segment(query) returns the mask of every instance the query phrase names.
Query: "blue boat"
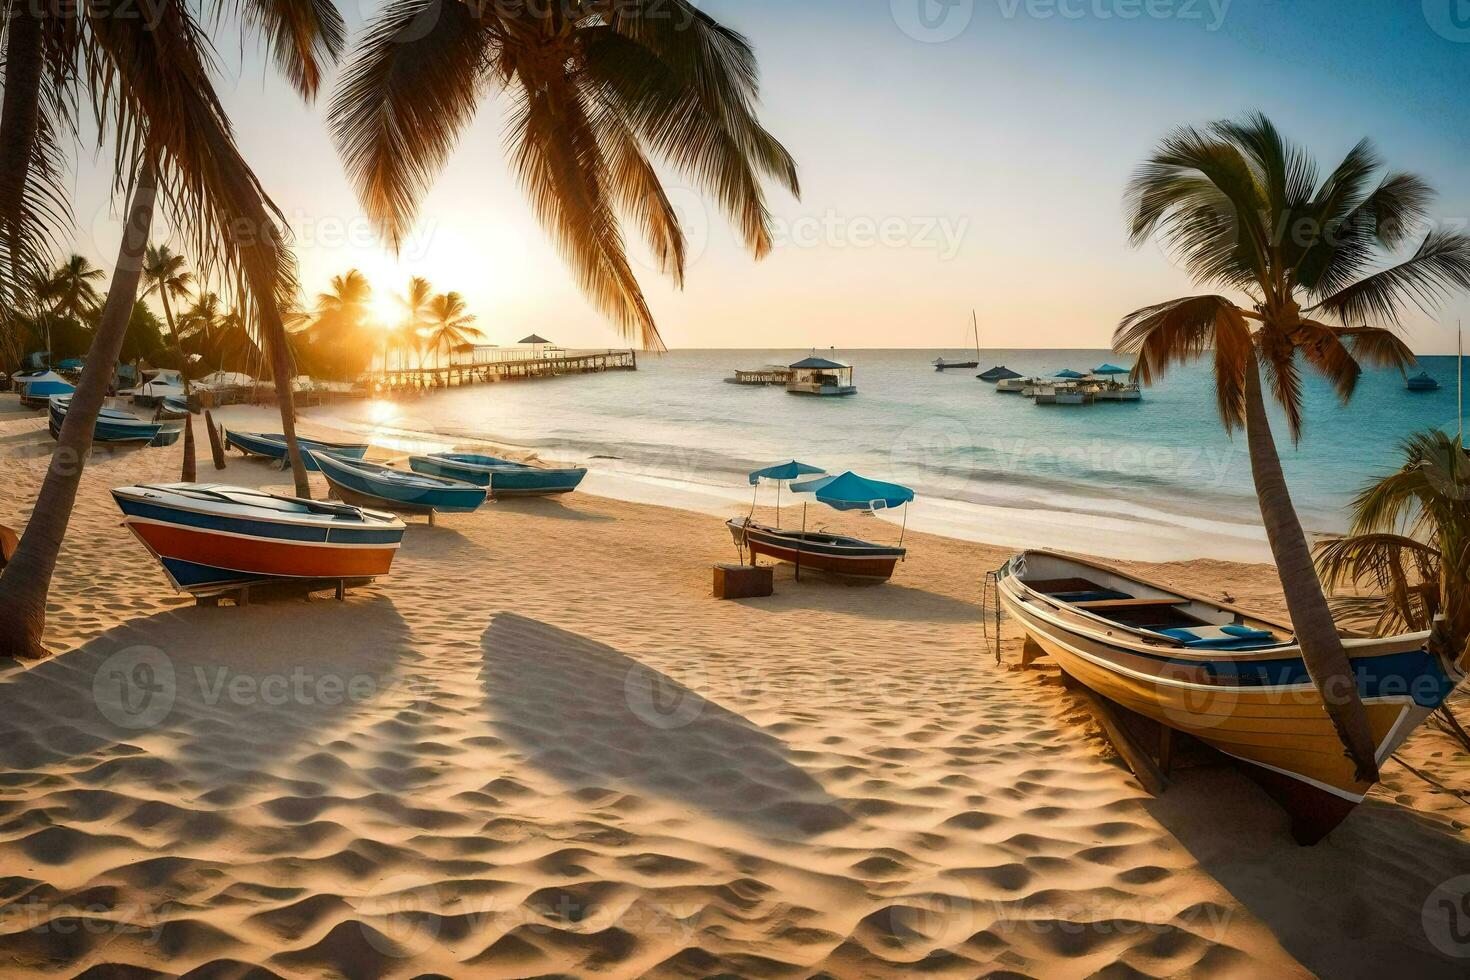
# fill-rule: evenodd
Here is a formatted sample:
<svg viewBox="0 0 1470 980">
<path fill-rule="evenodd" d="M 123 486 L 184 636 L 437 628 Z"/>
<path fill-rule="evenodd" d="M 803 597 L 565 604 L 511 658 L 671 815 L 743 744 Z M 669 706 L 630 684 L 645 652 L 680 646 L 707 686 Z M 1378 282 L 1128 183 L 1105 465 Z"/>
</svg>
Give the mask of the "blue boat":
<svg viewBox="0 0 1470 980">
<path fill-rule="evenodd" d="M 287 448 L 284 435 L 276 433 L 237 432 L 225 428 L 226 448 L 235 448 L 247 455 L 253 455 L 285 462 L 287 458 Z M 303 455 L 303 464 L 308 471 L 319 471 L 319 467 L 312 455 L 312 451 L 325 452 L 354 459 L 362 459 L 370 446 L 366 444 L 329 442 L 298 437 L 297 441 Z"/>
<path fill-rule="evenodd" d="M 466 453 L 449 453 L 410 457 L 410 466 L 414 472 L 468 482 L 488 489 L 492 499 L 525 496 L 542 496 L 566 493 L 574 491 L 588 472 L 582 467 L 543 468 L 485 455 Z"/>
<path fill-rule="evenodd" d="M 457 480 L 398 470 L 386 465 L 337 455 L 327 452 L 307 450 L 307 455 L 311 456 L 340 499 L 349 503 L 404 513 L 465 513 L 474 511 L 486 501 L 488 491 L 483 487 Z"/>
<path fill-rule="evenodd" d="M 93 442 L 112 443 L 140 443 L 150 446 L 167 446 L 176 443 L 182 434 L 182 424 L 176 420 L 148 420 L 126 411 L 102 408 L 94 425 Z M 70 394 L 51 397 L 48 404 L 48 428 L 52 437 L 58 439 L 71 402 Z"/>
<path fill-rule="evenodd" d="M 41 370 L 14 375 L 12 379 L 12 386 L 19 392 L 22 405 L 28 408 L 47 408 L 48 400 L 53 396 L 74 394 L 75 387 L 51 370 Z"/>
</svg>

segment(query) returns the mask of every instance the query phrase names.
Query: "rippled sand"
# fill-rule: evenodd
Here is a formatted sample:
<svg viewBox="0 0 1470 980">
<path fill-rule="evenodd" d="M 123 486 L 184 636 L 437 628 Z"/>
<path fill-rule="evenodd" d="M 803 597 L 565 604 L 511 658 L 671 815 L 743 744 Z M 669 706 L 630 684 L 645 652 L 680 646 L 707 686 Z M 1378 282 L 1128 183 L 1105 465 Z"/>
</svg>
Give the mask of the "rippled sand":
<svg viewBox="0 0 1470 980">
<path fill-rule="evenodd" d="M 106 496 L 108 486 L 175 477 L 178 448 L 98 456 L 88 468 L 52 594 L 49 641 L 60 654 L 31 668 L 0 667 L 0 972 L 7 976 L 420 976 L 977 976 L 1379 975 L 1463 976 L 1468 963 L 1437 951 L 1420 920 L 1434 887 L 1470 865 L 1470 808 L 1391 764 L 1375 797 L 1318 848 L 1292 845 L 1281 812 L 1230 767 L 1188 770 L 1160 800 L 1144 794 L 1049 667 L 1015 670 L 1021 641 L 1007 624 L 1000 666 L 981 636 L 980 579 L 1006 557 L 997 549 L 917 535 L 893 585 L 859 588 L 779 571 L 776 597 L 735 603 L 710 599 L 710 563 L 735 559 L 725 528 L 707 516 L 586 496 L 508 504 L 411 528 L 390 578 L 348 597 L 203 609 L 175 596 Z M 51 447 L 38 416 L 0 415 L 0 522 L 23 522 Z M 1269 569 L 1209 561 L 1155 570 L 1183 585 L 1276 603 Z M 1406 750 L 1413 764 L 1466 792 L 1470 769 L 1439 732 L 1423 731 Z M 121 704 L 119 683 L 142 663 L 172 699 Z M 288 481 L 264 464 L 232 458 L 222 482 L 279 486 Z M 837 516 L 832 525 L 884 535 L 889 526 Z"/>
</svg>

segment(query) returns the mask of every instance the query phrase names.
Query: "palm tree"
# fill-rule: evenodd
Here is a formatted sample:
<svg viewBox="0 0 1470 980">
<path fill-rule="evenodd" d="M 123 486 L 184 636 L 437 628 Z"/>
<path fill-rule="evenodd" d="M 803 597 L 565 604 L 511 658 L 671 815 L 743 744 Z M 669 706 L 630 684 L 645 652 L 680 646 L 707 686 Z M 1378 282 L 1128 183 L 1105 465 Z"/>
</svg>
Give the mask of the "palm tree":
<svg viewBox="0 0 1470 980">
<path fill-rule="evenodd" d="M 1431 650 L 1464 670 L 1470 667 L 1470 460 L 1457 438 L 1434 428 L 1411 435 L 1401 443 L 1402 463 L 1399 470 L 1367 483 L 1353 499 L 1350 534 L 1325 536 L 1314 545 L 1318 574 L 1333 594 L 1329 601 L 1335 615 L 1347 627 L 1381 635 L 1429 630 Z M 1470 751 L 1470 738 L 1445 703 L 1439 710 L 1445 727 Z"/>
<path fill-rule="evenodd" d="M 219 341 L 218 336 L 223 318 L 222 301 L 218 294 L 212 291 L 199 291 L 192 305 L 179 314 L 179 333 L 184 339 L 196 340 L 196 346 L 203 352 L 212 352 L 217 349 Z"/>
<path fill-rule="evenodd" d="M 407 314 L 402 327 L 400 346 L 404 351 L 412 351 L 419 355 L 418 360 L 421 368 L 424 354 L 428 347 L 423 331 L 428 324 L 429 307 L 433 297 L 433 290 L 429 281 L 423 276 L 413 276 L 409 281 L 407 291 L 396 298 Z"/>
<path fill-rule="evenodd" d="M 1377 781 L 1375 744 L 1349 663 L 1312 563 L 1310 550 L 1289 494 L 1266 412 L 1262 377 L 1284 412 L 1293 444 L 1299 437 L 1302 420 L 1301 361 L 1327 378 L 1344 401 L 1352 396 L 1363 363 L 1401 367 L 1413 362 L 1411 353 L 1394 333 L 1367 320 L 1396 327 L 1400 311 L 1411 301 L 1424 305 L 1470 285 L 1470 236 L 1434 230 L 1405 261 L 1366 275 L 1377 256 L 1406 244 L 1433 194 L 1421 178 L 1394 172 L 1374 182 L 1381 163 L 1369 141 L 1360 142 L 1323 181 L 1308 153 L 1286 141 L 1266 117 L 1256 113 L 1241 120 L 1178 129 L 1165 138 L 1131 181 L 1127 197 L 1135 246 L 1158 233 L 1196 279 L 1244 296 L 1244 306 L 1223 295 L 1194 295 L 1143 308 L 1123 317 L 1113 340 L 1117 350 L 1139 354 L 1133 375 L 1147 384 L 1177 363 L 1209 354 L 1213 361 L 1219 413 L 1228 431 L 1244 426 L 1261 514 L 1305 663 L 1362 781 Z"/>
<path fill-rule="evenodd" d="M 396 249 L 412 226 L 419 202 L 486 92 L 504 92 L 510 105 L 513 165 L 543 223 L 558 242 L 585 293 L 624 333 L 653 348 L 663 346 L 651 313 L 626 257 L 620 213 L 636 222 L 664 270 L 682 285 L 686 247 L 684 233 L 649 154 L 712 194 L 733 218 L 748 248 L 759 259 L 771 249 L 770 218 L 761 181 L 766 175 L 798 194 L 797 168 L 787 152 L 756 120 L 757 64 L 748 42 L 686 0 L 583 0 L 547 5 L 478 4 L 456 0 L 390 0 L 359 42 L 331 103 L 330 120 L 336 144 L 368 214 Z"/>
<path fill-rule="evenodd" d="M 476 316 L 468 314 L 465 302 L 459 293 L 451 292 L 434 296 L 429 304 L 427 313 L 428 345 L 431 350 L 443 352 L 445 357 L 456 348 L 469 344 L 476 338 L 483 337 L 483 333 L 472 326 Z"/>
<path fill-rule="evenodd" d="M 147 247 L 142 272 L 142 297 L 158 294 L 170 333 L 172 345 L 181 362 L 180 374 L 186 401 L 191 393 L 187 367 L 188 363 L 179 329 L 172 310 L 170 299 L 184 300 L 193 289 L 194 275 L 187 268 L 184 256 L 174 253 L 166 245 Z M 194 482 L 196 478 L 196 452 L 191 415 L 185 415 L 183 458 L 181 478 L 184 482 Z"/>
<path fill-rule="evenodd" d="M 57 268 L 53 271 L 43 286 L 43 294 L 50 304 L 50 312 L 54 315 L 71 317 L 80 321 L 98 308 L 102 301 L 97 285 L 105 279 L 105 271 L 95 267 L 83 256 L 72 254 Z"/>
<path fill-rule="evenodd" d="M 85 87 L 95 118 L 116 146 L 115 178 L 128 199 L 120 254 L 94 340 L 33 511 L 15 555 L 0 576 L 0 656 L 42 656 L 47 593 L 91 443 L 93 429 L 134 307 L 159 190 L 172 228 L 185 235 L 203 270 L 233 285 L 258 319 L 283 377 L 290 370 L 277 298 L 294 290 L 294 265 L 279 228 L 284 221 L 238 152 L 213 84 L 210 46 L 184 0 L 162 0 L 150 6 L 148 18 L 118 16 L 104 5 L 90 3 L 59 8 L 12 2 L 6 42 L 4 106 L 0 108 L 0 242 L 4 242 L 0 292 L 10 292 L 38 248 L 14 243 L 42 240 L 48 226 L 44 213 L 26 205 L 60 184 L 43 163 L 80 85 Z M 245 4 L 246 22 L 263 28 L 277 57 L 304 95 L 316 90 L 318 50 L 333 54 L 341 40 L 341 20 L 328 4 L 298 5 L 259 0 Z M 310 490 L 295 441 L 288 384 L 281 398 L 282 415 L 299 490 Z"/>
</svg>

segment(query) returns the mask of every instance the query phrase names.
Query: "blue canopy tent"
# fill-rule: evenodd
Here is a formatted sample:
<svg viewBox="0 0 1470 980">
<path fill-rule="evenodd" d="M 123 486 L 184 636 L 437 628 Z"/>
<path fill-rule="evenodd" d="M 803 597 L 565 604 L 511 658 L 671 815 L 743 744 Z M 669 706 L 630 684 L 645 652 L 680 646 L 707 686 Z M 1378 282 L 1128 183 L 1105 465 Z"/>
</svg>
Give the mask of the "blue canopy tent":
<svg viewBox="0 0 1470 980">
<path fill-rule="evenodd" d="M 1106 376 L 1126 374 L 1130 373 L 1130 369 L 1117 366 L 1109 363 L 1106 363 L 1094 369 L 1092 373 L 1095 375 Z"/>
<path fill-rule="evenodd" d="M 1064 369 L 1053 376 L 1056 378 L 1073 380 L 1082 379 L 1085 375 L 1070 369 Z"/>
<path fill-rule="evenodd" d="M 777 527 L 780 527 L 780 494 L 782 484 L 800 477 L 826 473 L 825 468 L 793 460 L 771 465 L 748 474 L 750 485 L 756 489 L 753 495 L 751 513 L 753 517 L 760 480 L 774 481 L 777 485 Z"/>
<path fill-rule="evenodd" d="M 977 375 L 977 379 L 991 383 L 1007 380 L 1022 378 L 1021 374 L 1009 369 L 1003 365 L 992 367 L 992 368 L 984 372 Z"/>
<path fill-rule="evenodd" d="M 828 476 L 792 484 L 793 492 L 812 493 L 817 500 L 839 511 L 859 510 L 869 512 L 903 506 L 915 499 L 914 491 L 902 485 L 867 479 L 849 470 L 837 476 Z M 899 541 L 901 547 L 906 528 L 906 508 Z M 806 504 L 804 504 L 802 531 L 806 529 Z M 797 578 L 800 571 L 800 553 L 798 549 Z"/>
</svg>

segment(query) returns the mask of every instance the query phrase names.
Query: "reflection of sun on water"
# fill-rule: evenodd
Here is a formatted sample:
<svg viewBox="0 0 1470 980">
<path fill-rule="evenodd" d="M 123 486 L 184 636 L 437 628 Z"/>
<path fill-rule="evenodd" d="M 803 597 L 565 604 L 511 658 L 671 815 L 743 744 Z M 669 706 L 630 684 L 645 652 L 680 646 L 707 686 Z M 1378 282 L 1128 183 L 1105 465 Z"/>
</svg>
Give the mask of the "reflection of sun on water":
<svg viewBox="0 0 1470 980">
<path fill-rule="evenodd" d="M 399 414 L 398 406 L 392 402 L 380 399 L 375 399 L 368 404 L 367 409 L 368 419 L 375 425 L 383 425 L 395 421 Z"/>
</svg>

